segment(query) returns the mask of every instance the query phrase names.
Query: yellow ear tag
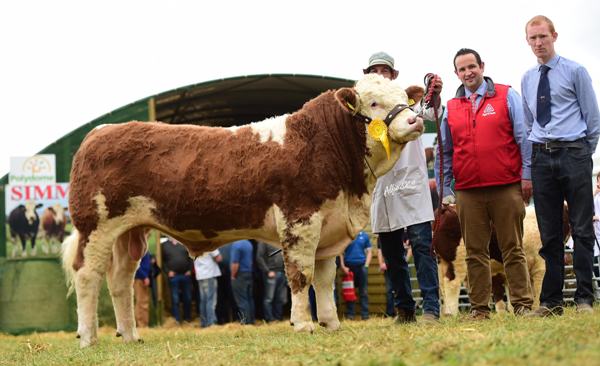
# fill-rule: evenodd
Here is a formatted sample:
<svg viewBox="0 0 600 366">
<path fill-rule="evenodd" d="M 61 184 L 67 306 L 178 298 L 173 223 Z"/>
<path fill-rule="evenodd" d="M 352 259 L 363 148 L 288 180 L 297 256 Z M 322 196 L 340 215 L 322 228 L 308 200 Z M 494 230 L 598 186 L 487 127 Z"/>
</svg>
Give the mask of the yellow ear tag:
<svg viewBox="0 0 600 366">
<path fill-rule="evenodd" d="M 416 105 L 416 101 L 414 99 L 410 98 L 409 97 L 408 104 L 411 108 L 415 103 Z"/>
<path fill-rule="evenodd" d="M 381 141 L 382 144 L 387 154 L 388 160 L 390 157 L 390 147 L 388 138 L 387 127 L 383 120 L 379 119 L 373 119 L 369 124 L 367 129 L 368 133 L 373 139 L 377 141 Z"/>
</svg>

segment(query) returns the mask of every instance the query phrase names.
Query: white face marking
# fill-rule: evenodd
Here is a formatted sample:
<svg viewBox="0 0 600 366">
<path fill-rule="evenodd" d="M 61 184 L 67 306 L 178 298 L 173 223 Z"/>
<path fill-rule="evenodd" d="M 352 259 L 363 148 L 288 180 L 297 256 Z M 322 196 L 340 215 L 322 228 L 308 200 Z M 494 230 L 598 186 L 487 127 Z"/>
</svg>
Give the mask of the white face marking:
<svg viewBox="0 0 600 366">
<path fill-rule="evenodd" d="M 404 89 L 396 83 L 376 74 L 369 74 L 355 84 L 355 89 L 360 97 L 360 113 L 371 118 L 385 118 L 387 113 L 395 106 L 399 104 L 403 104 L 408 105 L 408 97 Z M 423 131 L 423 126 L 422 121 L 411 124 L 407 122 L 408 118 L 416 114 L 409 109 L 407 109 L 396 116 L 389 126 L 388 134 L 392 141 L 399 144 L 413 140 L 420 136 Z"/>
<path fill-rule="evenodd" d="M 54 220 L 56 224 L 59 224 L 65 221 L 64 208 L 61 204 L 56 204 L 52 206 L 55 212 L 54 219 Z"/>
<path fill-rule="evenodd" d="M 264 120 L 260 122 L 255 122 L 248 125 L 240 126 L 235 126 L 227 128 L 233 132 L 234 132 L 243 127 L 250 127 L 254 132 L 260 136 L 260 142 L 262 143 L 270 141 L 273 141 L 283 145 L 284 140 L 286 131 L 286 126 L 285 122 L 289 114 L 273 117 Z"/>
<path fill-rule="evenodd" d="M 25 216 L 28 221 L 29 224 L 31 225 L 35 219 L 36 202 L 30 200 L 25 203 Z"/>
</svg>

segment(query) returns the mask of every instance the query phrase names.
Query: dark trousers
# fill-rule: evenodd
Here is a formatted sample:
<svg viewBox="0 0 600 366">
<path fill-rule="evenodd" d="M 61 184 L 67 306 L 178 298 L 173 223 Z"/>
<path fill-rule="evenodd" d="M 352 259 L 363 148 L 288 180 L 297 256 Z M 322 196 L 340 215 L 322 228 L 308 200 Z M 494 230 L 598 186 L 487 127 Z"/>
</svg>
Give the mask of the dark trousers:
<svg viewBox="0 0 600 366">
<path fill-rule="evenodd" d="M 412 249 L 417 274 L 417 278 L 423 299 L 423 311 L 439 316 L 439 287 L 437 263 L 431 252 L 432 231 L 430 222 L 426 222 L 409 226 L 407 230 L 408 236 Z M 411 310 L 415 309 L 416 304 L 412 296 L 412 292 L 409 267 L 405 257 L 406 253 L 403 244 L 403 229 L 379 234 L 382 252 L 386 262 L 395 297 L 395 306 L 400 309 Z"/>
<path fill-rule="evenodd" d="M 349 269 L 353 272 L 354 276 L 354 283 L 355 287 L 358 291 L 359 298 L 361 310 L 361 319 L 369 319 L 368 300 L 368 269 L 362 264 L 346 264 Z M 346 317 L 349 319 L 354 319 L 355 313 L 355 302 L 347 302 L 346 305 L 347 313 Z"/>
<path fill-rule="evenodd" d="M 180 323 L 182 320 L 179 311 L 180 302 L 184 303 L 183 304 L 184 320 L 191 321 L 191 307 L 192 285 L 191 277 L 183 274 L 178 274 L 173 277 L 169 278 L 169 281 L 171 293 L 171 308 L 173 317 Z"/>
<path fill-rule="evenodd" d="M 392 317 L 395 315 L 394 302 L 394 292 L 392 284 L 390 277 L 389 271 L 385 270 L 384 274 L 386 293 L 386 315 Z"/>
<path fill-rule="evenodd" d="M 232 287 L 233 293 L 239 312 L 239 316 L 241 324 L 254 324 L 255 320 L 255 310 L 253 288 L 253 276 L 252 272 L 238 272 L 237 277 L 232 280 Z"/>
<path fill-rule="evenodd" d="M 536 214 L 542 242 L 541 256 L 545 259 L 546 267 L 540 298 L 540 304 L 551 307 L 563 304 L 564 259 L 563 227 L 562 223 L 563 211 L 563 200 L 567 201 L 572 236 L 574 241 L 573 265 L 577 283 L 574 302 L 592 304 L 593 300 L 592 280 L 594 233 L 592 219 L 594 212 L 592 190 L 592 164 L 591 153 L 587 145 L 581 148 L 562 148 L 549 151 L 534 147 L 532 155 L 532 177 L 534 202 L 536 207 Z"/>
</svg>

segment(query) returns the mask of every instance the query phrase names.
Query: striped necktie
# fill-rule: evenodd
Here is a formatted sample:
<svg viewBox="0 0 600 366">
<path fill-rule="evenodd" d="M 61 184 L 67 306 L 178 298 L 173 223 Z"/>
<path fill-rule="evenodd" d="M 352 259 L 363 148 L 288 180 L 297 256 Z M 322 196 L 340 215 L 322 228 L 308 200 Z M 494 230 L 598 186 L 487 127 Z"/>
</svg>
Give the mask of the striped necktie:
<svg viewBox="0 0 600 366">
<path fill-rule="evenodd" d="M 547 73 L 551 69 L 545 65 L 540 65 L 540 78 L 538 86 L 537 97 L 537 109 L 536 114 L 538 123 L 542 128 L 550 121 L 551 117 L 551 105 L 550 86 Z"/>
<path fill-rule="evenodd" d="M 472 112 L 473 115 L 475 115 L 477 111 L 477 99 L 479 95 L 476 93 L 472 93 L 469 98 L 471 102 Z"/>
</svg>

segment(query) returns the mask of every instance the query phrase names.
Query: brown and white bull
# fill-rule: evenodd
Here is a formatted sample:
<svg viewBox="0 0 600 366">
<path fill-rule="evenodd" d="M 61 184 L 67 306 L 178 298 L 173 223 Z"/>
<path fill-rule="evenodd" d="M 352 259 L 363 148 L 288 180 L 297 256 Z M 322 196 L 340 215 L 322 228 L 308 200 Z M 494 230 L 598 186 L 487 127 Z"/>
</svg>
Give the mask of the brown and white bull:
<svg viewBox="0 0 600 366">
<path fill-rule="evenodd" d="M 444 243 L 440 242 L 436 248 L 439 258 L 439 276 L 441 297 L 443 300 L 442 313 L 446 315 L 458 315 L 460 285 L 467 280 L 466 255 L 465 245 L 460 235 L 460 227 L 457 220 L 453 230 L 460 236 L 455 240 L 449 240 Z M 539 298 L 541 291 L 541 287 L 545 271 L 545 262 L 539 254 L 541 247 L 541 241 L 534 207 L 528 205 L 523 224 L 523 248 L 527 263 L 530 281 L 532 288 L 534 300 L 533 308 L 537 308 L 539 304 Z M 492 293 L 496 311 L 501 312 L 506 310 L 507 306 L 503 300 L 507 284 L 500 250 L 493 232 L 490 244 L 490 263 L 492 279 Z M 565 214 L 563 222 L 565 238 L 569 237 L 568 214 Z"/>
<path fill-rule="evenodd" d="M 406 142 L 418 137 L 423 131 L 422 120 L 408 109 L 394 107 L 408 105 L 407 95 L 399 86 L 377 75 L 368 75 L 353 87 L 329 91 L 308 102 L 298 112 L 241 127 L 224 128 L 134 122 L 97 128 L 88 134 L 74 158 L 71 174 L 69 211 L 76 231 L 63 243 L 63 261 L 67 276 L 73 281 L 77 296 L 78 332 L 82 348 L 97 342 L 97 302 L 102 279 L 106 274 L 114 307 L 118 331 L 126 342 L 140 339 L 134 324 L 132 290 L 133 276 L 140 258 L 147 249 L 143 231 L 150 226 L 183 242 L 193 257 L 237 239 L 253 238 L 283 247 L 287 275 L 292 292 L 292 321 L 296 331 L 314 331 L 308 300 L 308 286 L 312 283 L 316 291 L 319 323 L 329 329 L 337 329 L 340 325 L 332 295 L 335 272 L 335 258 L 368 221 L 370 197 L 376 178 L 390 170 Z M 389 159 L 382 144 L 368 135 L 364 118 L 387 120 L 391 152 Z"/>
<path fill-rule="evenodd" d="M 57 203 L 52 206 L 46 208 L 43 212 L 40 220 L 42 229 L 47 242 L 50 243 L 54 239 L 59 242 L 62 242 L 64 238 L 66 221 L 65 208 L 59 203 Z"/>
</svg>

